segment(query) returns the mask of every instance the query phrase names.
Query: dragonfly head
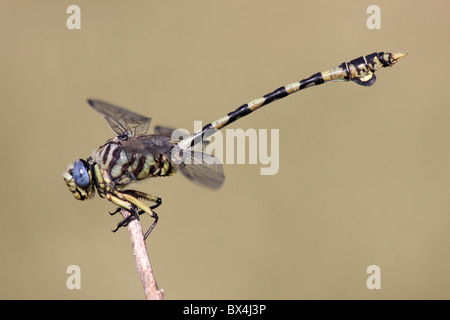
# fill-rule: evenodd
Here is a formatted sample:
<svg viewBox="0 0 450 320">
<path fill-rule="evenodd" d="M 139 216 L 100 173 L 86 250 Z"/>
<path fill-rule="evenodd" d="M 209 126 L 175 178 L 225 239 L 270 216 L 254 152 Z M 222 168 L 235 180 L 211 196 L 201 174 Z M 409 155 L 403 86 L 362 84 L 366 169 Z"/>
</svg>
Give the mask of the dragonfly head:
<svg viewBox="0 0 450 320">
<path fill-rule="evenodd" d="M 93 197 L 94 193 L 94 185 L 92 177 L 92 174 L 89 163 L 86 161 L 81 159 L 77 159 L 74 163 L 70 165 L 68 169 L 63 175 L 63 179 L 75 198 L 79 200 L 85 200 Z"/>
</svg>

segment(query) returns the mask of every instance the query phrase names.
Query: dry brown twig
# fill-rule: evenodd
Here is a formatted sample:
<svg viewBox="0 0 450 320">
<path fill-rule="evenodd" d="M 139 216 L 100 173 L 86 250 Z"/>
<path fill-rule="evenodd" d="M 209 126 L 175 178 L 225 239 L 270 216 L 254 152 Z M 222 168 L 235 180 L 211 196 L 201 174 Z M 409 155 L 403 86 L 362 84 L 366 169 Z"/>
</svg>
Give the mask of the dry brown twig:
<svg viewBox="0 0 450 320">
<path fill-rule="evenodd" d="M 156 280 L 151 266 L 141 225 L 139 219 L 133 219 L 127 226 L 130 235 L 133 251 L 135 258 L 135 264 L 142 284 L 144 289 L 145 298 L 148 300 L 163 300 L 163 290 L 158 288 Z M 122 208 L 121 213 L 124 219 L 130 215 L 131 213 Z"/>
</svg>

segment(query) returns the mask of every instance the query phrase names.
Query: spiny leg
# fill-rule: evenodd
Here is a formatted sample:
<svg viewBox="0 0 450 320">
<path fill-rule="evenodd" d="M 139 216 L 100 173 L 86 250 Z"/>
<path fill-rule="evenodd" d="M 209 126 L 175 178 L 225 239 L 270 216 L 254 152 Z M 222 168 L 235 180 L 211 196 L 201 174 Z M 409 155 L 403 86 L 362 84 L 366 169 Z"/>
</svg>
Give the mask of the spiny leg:
<svg viewBox="0 0 450 320">
<path fill-rule="evenodd" d="M 150 227 L 146 232 L 144 236 L 144 240 L 146 240 L 149 235 L 152 231 L 156 225 L 159 219 L 159 218 L 156 212 L 152 212 L 154 213 L 150 216 L 155 219 L 154 220 L 154 221 Z M 115 229 L 111 231 L 115 232 L 121 227 L 126 227 L 132 220 L 135 216 L 133 214 L 124 219 L 119 223 L 118 224 L 116 229 Z M 136 214 L 141 215 L 145 213 L 145 211 L 141 210 Z M 119 211 L 121 210 L 119 207 Z M 136 213 L 135 210 L 134 213 Z"/>
<path fill-rule="evenodd" d="M 135 198 L 139 202 L 138 198 L 150 201 L 157 203 L 149 208 L 151 213 L 147 212 L 144 210 L 139 211 L 137 215 L 140 215 L 146 212 L 147 213 L 154 219 L 154 221 L 150 227 L 146 232 L 144 236 L 144 240 L 146 239 L 155 227 L 159 219 L 157 213 L 153 211 L 155 208 L 159 207 L 162 203 L 162 198 L 147 194 L 146 193 L 134 190 L 125 190 L 121 193 Z M 138 206 L 137 202 L 135 205 Z"/>
<path fill-rule="evenodd" d="M 162 199 L 158 197 L 156 201 L 156 204 L 150 207 L 152 210 L 158 207 L 162 204 Z M 110 215 L 114 215 L 120 212 L 122 208 L 120 207 L 119 207 L 113 212 L 109 212 Z M 141 215 L 146 212 L 142 210 L 138 212 L 139 214 L 140 215 Z"/>
<path fill-rule="evenodd" d="M 131 190 L 127 190 L 123 192 L 120 192 L 116 190 L 115 195 L 109 194 L 107 196 L 108 200 L 112 201 L 115 204 L 132 212 L 132 215 L 126 218 L 121 222 L 119 224 L 116 230 L 122 226 L 126 226 L 133 218 L 133 215 L 137 217 L 142 214 L 145 213 L 149 214 L 155 220 L 151 226 L 146 232 L 143 239 L 146 239 L 157 224 L 159 218 L 157 214 L 152 210 L 159 206 L 162 202 L 161 198 L 149 195 L 142 192 Z M 150 208 L 138 199 L 138 197 L 144 199 L 151 201 L 156 202 L 156 204 Z M 138 208 L 142 210 L 137 211 Z M 117 212 L 121 210 L 116 211 Z"/>
<path fill-rule="evenodd" d="M 118 223 L 116 229 L 110 231 L 115 232 L 121 227 L 125 227 L 128 226 L 129 222 L 131 222 L 134 218 L 138 217 L 135 214 L 134 210 L 130 215 L 122 220 L 122 221 Z"/>
<path fill-rule="evenodd" d="M 109 200 L 118 206 L 120 207 L 114 212 L 109 214 L 113 215 L 121 211 L 122 208 L 130 212 L 130 215 L 122 220 L 112 232 L 116 232 L 120 227 L 124 227 L 128 225 L 133 219 L 138 218 L 141 213 L 137 213 L 137 207 L 131 203 L 125 200 L 123 200 L 111 194 L 107 194 L 107 199 Z"/>
<path fill-rule="evenodd" d="M 134 190 L 126 190 L 122 191 L 122 194 L 127 194 L 134 197 L 134 198 L 147 200 L 148 201 L 155 202 L 156 204 L 150 207 L 151 210 L 155 209 L 161 205 L 162 203 L 162 199 L 159 197 L 154 196 L 146 193 Z"/>
</svg>

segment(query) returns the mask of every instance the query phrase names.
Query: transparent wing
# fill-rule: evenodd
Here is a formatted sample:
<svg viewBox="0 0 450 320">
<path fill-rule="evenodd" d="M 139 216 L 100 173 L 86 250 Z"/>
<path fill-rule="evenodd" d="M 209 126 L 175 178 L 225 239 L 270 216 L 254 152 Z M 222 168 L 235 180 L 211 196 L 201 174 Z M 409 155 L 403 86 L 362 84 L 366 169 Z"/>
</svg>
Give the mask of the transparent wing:
<svg viewBox="0 0 450 320">
<path fill-rule="evenodd" d="M 178 129 L 171 128 L 169 127 L 159 126 L 155 126 L 154 128 L 154 132 L 159 135 L 167 137 L 174 143 L 177 143 L 181 141 L 181 137 L 176 136 Z M 194 148 L 198 151 L 202 152 L 211 141 L 207 140 L 202 140 L 200 144 L 195 145 Z M 174 131 L 175 132 L 175 136 L 173 136 Z"/>
<path fill-rule="evenodd" d="M 170 138 L 172 137 L 172 133 L 177 129 L 166 127 L 161 126 L 157 126 L 154 128 L 154 132 L 157 134 Z"/>
<path fill-rule="evenodd" d="M 219 159 L 209 154 L 204 153 L 196 149 L 185 149 L 181 150 L 173 147 L 174 145 L 167 136 L 155 134 L 129 138 L 121 141 L 121 146 L 127 153 L 134 154 L 138 154 L 146 156 L 150 155 L 156 159 L 162 154 L 172 161 L 173 165 L 186 177 L 193 182 L 201 186 L 213 189 L 218 189 L 222 186 L 225 179 L 222 166 Z"/>
<path fill-rule="evenodd" d="M 123 149 L 129 154 L 137 154 L 145 156 L 150 155 L 157 159 L 163 153 L 169 160 L 171 157 L 171 150 L 174 145 L 169 138 L 158 134 L 150 134 L 152 135 L 147 135 L 135 137 L 129 137 L 121 141 L 121 145 Z"/>
<path fill-rule="evenodd" d="M 102 115 L 116 134 L 121 135 L 126 135 L 131 136 L 140 135 L 144 135 L 147 133 L 151 120 L 152 119 L 138 114 L 117 106 L 112 105 L 106 102 L 98 100 L 89 99 L 88 102 L 92 108 Z"/>
<path fill-rule="evenodd" d="M 213 189 L 219 189 L 223 185 L 225 178 L 223 171 L 223 168 L 218 158 L 205 153 L 194 151 L 190 151 L 190 155 L 183 154 L 183 162 L 179 169 L 183 175 L 193 182 L 201 186 Z M 189 151 L 184 150 L 185 153 Z"/>
</svg>

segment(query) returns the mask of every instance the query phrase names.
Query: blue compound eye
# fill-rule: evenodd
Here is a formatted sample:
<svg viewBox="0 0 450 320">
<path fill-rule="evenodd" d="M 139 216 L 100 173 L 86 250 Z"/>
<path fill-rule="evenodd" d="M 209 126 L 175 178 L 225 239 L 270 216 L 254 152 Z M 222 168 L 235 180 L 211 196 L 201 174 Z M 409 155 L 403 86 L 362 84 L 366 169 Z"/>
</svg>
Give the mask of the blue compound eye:
<svg viewBox="0 0 450 320">
<path fill-rule="evenodd" d="M 88 171 L 88 164 L 84 162 L 86 161 L 81 160 L 77 160 L 74 164 L 73 175 L 74 180 L 77 186 L 85 188 L 89 186 L 90 184 L 90 179 Z"/>
</svg>

